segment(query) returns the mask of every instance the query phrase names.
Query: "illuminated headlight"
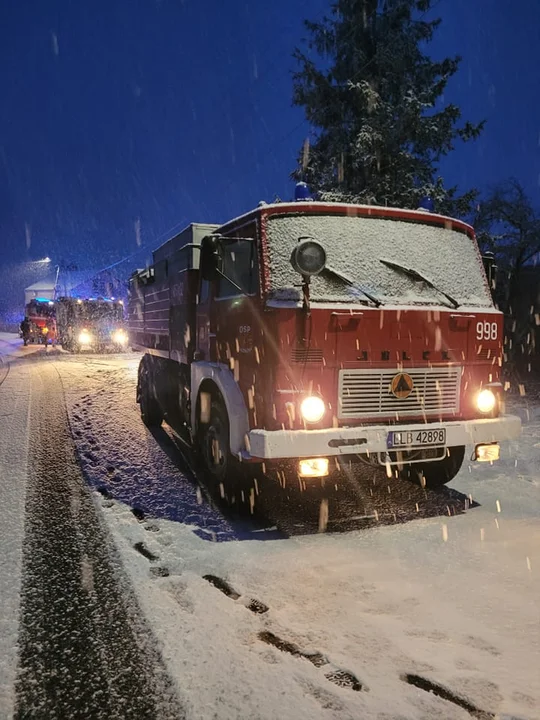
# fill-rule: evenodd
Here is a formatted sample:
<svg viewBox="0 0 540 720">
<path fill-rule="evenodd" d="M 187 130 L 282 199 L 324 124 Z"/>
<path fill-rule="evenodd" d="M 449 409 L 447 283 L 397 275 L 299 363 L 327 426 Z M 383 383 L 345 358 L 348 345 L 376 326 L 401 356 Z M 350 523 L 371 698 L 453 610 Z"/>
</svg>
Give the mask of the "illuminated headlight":
<svg viewBox="0 0 540 720">
<path fill-rule="evenodd" d="M 125 345 L 128 341 L 128 338 L 127 333 L 123 330 L 117 330 L 113 332 L 113 341 L 117 344 Z"/>
<path fill-rule="evenodd" d="M 492 412 L 496 405 L 497 400 L 495 394 L 491 390 L 487 389 L 482 389 L 478 394 L 476 398 L 476 406 L 478 410 L 482 413 L 486 414 Z"/>
<path fill-rule="evenodd" d="M 300 409 L 301 415 L 304 420 L 309 423 L 317 423 L 323 418 L 325 411 L 325 403 L 319 396 L 308 396 L 301 402 Z"/>
<path fill-rule="evenodd" d="M 92 337 L 90 333 L 88 331 L 84 330 L 82 331 L 81 331 L 78 337 L 78 342 L 82 345 L 90 345 L 92 341 Z"/>
</svg>

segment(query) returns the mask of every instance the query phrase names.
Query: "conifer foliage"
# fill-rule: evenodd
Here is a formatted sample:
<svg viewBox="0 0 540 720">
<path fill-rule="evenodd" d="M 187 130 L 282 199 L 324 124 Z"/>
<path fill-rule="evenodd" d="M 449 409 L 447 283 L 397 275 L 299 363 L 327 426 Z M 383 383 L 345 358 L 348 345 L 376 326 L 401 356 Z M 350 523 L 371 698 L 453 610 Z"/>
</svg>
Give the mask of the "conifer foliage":
<svg viewBox="0 0 540 720">
<path fill-rule="evenodd" d="M 305 180 L 320 193 L 321 199 L 369 203 L 416 208 L 424 195 L 432 198 L 436 211 L 462 215 L 467 213 L 476 195 L 476 190 L 470 190 L 459 196 L 456 187 L 446 187 L 438 172 L 439 161 L 453 149 L 456 141 L 470 141 L 480 134 L 484 123 L 461 122 L 461 111 L 455 104 L 443 104 L 443 95 L 449 79 L 459 70 L 460 56 L 433 61 L 426 53 L 427 47 L 440 23 L 440 19 L 427 19 L 427 15 L 434 5 L 433 0 L 335 0 L 330 15 L 319 22 L 305 22 L 309 34 L 304 51 L 297 49 L 294 54 L 298 64 L 294 77 L 294 104 L 304 107 L 306 117 L 314 130 L 314 139 L 300 153 L 299 167 L 292 176 Z"/>
</svg>

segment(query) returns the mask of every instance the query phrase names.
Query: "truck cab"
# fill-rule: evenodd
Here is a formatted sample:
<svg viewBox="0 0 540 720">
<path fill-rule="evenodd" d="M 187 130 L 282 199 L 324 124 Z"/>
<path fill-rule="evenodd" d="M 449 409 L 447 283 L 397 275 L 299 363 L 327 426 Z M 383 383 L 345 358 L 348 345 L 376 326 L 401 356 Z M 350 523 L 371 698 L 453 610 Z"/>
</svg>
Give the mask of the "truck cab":
<svg viewBox="0 0 540 720">
<path fill-rule="evenodd" d="M 461 221 L 427 212 L 335 203 L 306 201 L 263 205 L 191 243 L 193 290 L 182 294 L 182 328 L 174 324 L 181 314 L 163 293 L 162 314 L 147 315 L 139 302 L 140 321 L 158 321 L 163 334 L 160 347 L 142 333 L 140 347 L 146 350 L 139 376 L 138 394 L 144 418 L 180 424 L 200 448 L 209 472 L 222 479 L 231 474 L 235 461 L 265 463 L 294 460 L 300 478 L 326 477 L 339 457 L 366 462 L 434 486 L 451 481 L 462 465 L 466 445 L 471 445 L 476 461 L 493 461 L 499 458 L 499 442 L 520 435 L 520 418 L 506 415 L 501 381 L 503 316 L 494 306 L 473 229 Z M 185 250 L 172 250 L 161 258 L 168 263 L 169 278 L 161 278 L 162 292 L 174 296 L 174 264 Z M 133 278 L 132 285 L 143 287 L 144 275 L 158 277 L 158 264 Z M 186 351 L 181 358 L 172 352 L 172 337 L 181 338 Z"/>
</svg>

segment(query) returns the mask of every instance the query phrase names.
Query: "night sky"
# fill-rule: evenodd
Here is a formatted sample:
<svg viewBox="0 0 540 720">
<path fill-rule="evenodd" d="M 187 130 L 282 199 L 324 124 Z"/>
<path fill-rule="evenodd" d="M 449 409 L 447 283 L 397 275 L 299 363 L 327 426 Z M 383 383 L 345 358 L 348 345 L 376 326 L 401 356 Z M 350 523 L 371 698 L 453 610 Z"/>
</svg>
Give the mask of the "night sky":
<svg viewBox="0 0 540 720">
<path fill-rule="evenodd" d="M 270 2 L 227 0 L 0 0 L 0 266 L 50 255 L 52 262 L 100 267 L 125 257 L 142 245 L 155 246 L 173 230 L 191 222 L 221 222 L 252 208 L 260 200 L 289 199 L 294 189 L 288 175 L 295 166 L 296 154 L 309 130 L 301 108 L 291 108 L 293 49 L 304 35 L 303 18 L 319 19 L 330 0 L 274 0 Z M 511 175 L 517 177 L 537 203 L 540 179 L 540 3 L 536 0 L 441 0 L 434 12 L 444 20 L 429 51 L 435 58 L 457 53 L 464 57 L 461 69 L 449 86 L 445 99 L 461 106 L 466 120 L 488 120 L 484 134 L 475 144 L 461 145 L 442 168 L 448 182 L 484 188 Z"/>
</svg>

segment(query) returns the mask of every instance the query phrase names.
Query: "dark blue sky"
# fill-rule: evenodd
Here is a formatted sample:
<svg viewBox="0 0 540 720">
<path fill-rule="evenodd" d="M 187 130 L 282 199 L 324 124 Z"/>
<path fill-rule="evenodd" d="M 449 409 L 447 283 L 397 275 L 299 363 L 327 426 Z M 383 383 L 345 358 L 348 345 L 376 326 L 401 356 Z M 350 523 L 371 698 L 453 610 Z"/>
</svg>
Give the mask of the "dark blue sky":
<svg viewBox="0 0 540 720">
<path fill-rule="evenodd" d="M 136 222 L 140 218 L 140 242 L 152 245 L 172 228 L 192 221 L 219 222 L 251 209 L 260 199 L 289 198 L 294 188 L 288 177 L 308 128 L 301 109 L 291 107 L 291 52 L 304 34 L 302 19 L 320 17 L 330 0 L 274 0 L 270 2 L 227 0 L 0 0 L 0 264 L 48 255 L 56 262 L 98 266 L 120 259 L 137 249 Z M 435 12 L 444 19 L 430 52 L 437 57 L 458 53 L 464 58 L 459 75 L 452 80 L 445 99 L 461 106 L 468 120 L 488 119 L 485 133 L 477 143 L 461 146 L 442 167 L 447 181 L 484 188 L 512 174 L 522 181 L 536 204 L 539 192 L 540 162 L 540 4 L 537 0 L 440 0 Z"/>
</svg>

